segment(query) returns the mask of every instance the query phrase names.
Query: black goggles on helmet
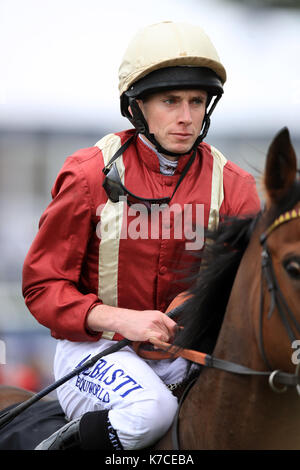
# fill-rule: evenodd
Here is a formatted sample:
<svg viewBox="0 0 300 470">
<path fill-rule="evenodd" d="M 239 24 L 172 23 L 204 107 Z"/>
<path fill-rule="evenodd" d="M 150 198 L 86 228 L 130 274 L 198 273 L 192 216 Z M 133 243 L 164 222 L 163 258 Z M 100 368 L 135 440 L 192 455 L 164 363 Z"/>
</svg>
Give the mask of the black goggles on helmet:
<svg viewBox="0 0 300 470">
<path fill-rule="evenodd" d="M 194 160 L 196 155 L 196 148 L 187 163 L 178 181 L 171 197 L 159 198 L 158 199 L 152 198 L 145 198 L 135 195 L 124 186 L 121 180 L 115 160 L 129 147 L 135 136 L 133 135 L 122 145 L 106 166 L 102 170 L 105 176 L 103 187 L 109 199 L 115 203 L 122 201 L 121 197 L 126 199 L 127 204 L 130 206 L 134 204 L 143 204 L 149 212 L 154 208 L 170 202 L 183 179 Z"/>
</svg>

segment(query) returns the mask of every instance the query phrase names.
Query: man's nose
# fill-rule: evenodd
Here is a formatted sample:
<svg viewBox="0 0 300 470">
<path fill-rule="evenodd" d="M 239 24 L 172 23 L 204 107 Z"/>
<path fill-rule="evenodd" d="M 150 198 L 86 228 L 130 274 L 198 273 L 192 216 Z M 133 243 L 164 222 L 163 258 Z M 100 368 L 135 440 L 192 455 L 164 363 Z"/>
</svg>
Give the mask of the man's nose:
<svg viewBox="0 0 300 470">
<path fill-rule="evenodd" d="M 193 123 L 192 122 L 192 120 L 191 111 L 189 103 L 185 102 L 182 102 L 180 107 L 179 120 L 180 123 L 184 123 L 185 125 Z"/>
</svg>

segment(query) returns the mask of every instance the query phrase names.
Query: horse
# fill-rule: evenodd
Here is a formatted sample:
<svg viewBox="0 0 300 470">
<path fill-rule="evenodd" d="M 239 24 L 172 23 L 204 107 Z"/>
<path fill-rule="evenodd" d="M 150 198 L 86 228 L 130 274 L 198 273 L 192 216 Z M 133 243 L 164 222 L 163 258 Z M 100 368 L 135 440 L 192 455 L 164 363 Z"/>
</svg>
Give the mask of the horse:
<svg viewBox="0 0 300 470">
<path fill-rule="evenodd" d="M 175 422 L 179 448 L 183 450 L 225 450 L 300 449 L 299 422 L 300 414 L 298 365 L 293 362 L 293 344 L 300 332 L 300 183 L 297 179 L 297 159 L 286 127 L 273 140 L 268 151 L 264 173 L 265 207 L 260 213 L 249 217 L 224 219 L 215 232 L 206 232 L 207 243 L 197 259 L 200 268 L 192 287 L 181 306 L 178 323 L 181 327 L 173 344 L 178 355 L 191 350 L 198 351 L 202 358 L 200 373 L 183 395 Z M 174 427 L 153 446 L 154 450 L 174 450 Z M 2 387 L 0 394 L 0 410 L 8 404 L 7 391 Z M 19 390 L 18 400 L 27 398 L 28 392 Z M 9 402 L 12 407 L 15 397 Z"/>
<path fill-rule="evenodd" d="M 255 450 L 300 449 L 299 355 L 293 350 L 300 333 L 300 182 L 297 178 L 297 159 L 291 143 L 288 130 L 284 128 L 275 138 L 269 148 L 263 177 L 266 194 L 265 208 L 259 215 L 241 220 L 226 220 L 211 237 L 214 243 L 208 243 L 202 259 L 203 267 L 200 272 L 181 313 L 181 333 L 175 342 L 180 348 L 190 348 L 209 353 L 223 364 L 231 365 L 230 370 L 219 370 L 214 367 L 203 367 L 198 379 L 185 398 L 179 413 L 179 449 Z M 276 379 L 281 373 L 294 378 L 292 386 L 281 385 Z M 172 449 L 170 431 L 155 448 Z M 242 366 L 243 374 L 236 374 L 237 364 Z"/>
<path fill-rule="evenodd" d="M 7 407 L 9 407 L 14 404 L 22 402 L 30 398 L 34 395 L 34 392 L 29 391 L 15 386 L 12 386 L 0 385 L 0 410 L 2 410 Z"/>
</svg>

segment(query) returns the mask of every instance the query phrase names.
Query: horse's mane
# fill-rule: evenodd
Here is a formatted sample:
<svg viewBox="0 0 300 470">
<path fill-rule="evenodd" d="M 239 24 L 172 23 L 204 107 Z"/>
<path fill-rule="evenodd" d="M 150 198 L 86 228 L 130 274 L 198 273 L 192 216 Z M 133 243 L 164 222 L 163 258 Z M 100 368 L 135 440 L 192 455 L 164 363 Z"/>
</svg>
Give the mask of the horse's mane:
<svg viewBox="0 0 300 470">
<path fill-rule="evenodd" d="M 261 216 L 260 212 L 256 216 L 240 218 L 228 218 L 223 220 L 216 231 L 205 231 L 206 242 L 204 250 L 198 255 L 200 270 L 194 277 L 192 288 L 187 292 L 193 295 L 184 303 L 183 313 L 179 318 L 178 324 L 184 327 L 177 336 L 174 343 L 180 347 L 193 349 L 208 353 L 213 351 L 223 320 L 226 308 L 237 271 L 257 221 Z M 293 208 L 300 199 L 300 182 L 296 181 L 282 200 L 265 213 L 267 225 L 271 224 L 279 215 Z"/>
<path fill-rule="evenodd" d="M 205 231 L 205 237 L 206 241 L 204 250 L 197 255 L 201 269 L 194 277 L 193 287 L 187 292 L 192 295 L 184 304 L 184 314 L 179 317 L 178 323 L 184 327 L 173 343 L 179 346 L 210 353 L 215 343 L 223 320 L 226 307 L 237 270 L 244 252 L 248 244 L 251 227 L 255 222 L 256 218 L 250 217 L 248 218 L 229 218 L 220 223 L 216 231 Z"/>
</svg>

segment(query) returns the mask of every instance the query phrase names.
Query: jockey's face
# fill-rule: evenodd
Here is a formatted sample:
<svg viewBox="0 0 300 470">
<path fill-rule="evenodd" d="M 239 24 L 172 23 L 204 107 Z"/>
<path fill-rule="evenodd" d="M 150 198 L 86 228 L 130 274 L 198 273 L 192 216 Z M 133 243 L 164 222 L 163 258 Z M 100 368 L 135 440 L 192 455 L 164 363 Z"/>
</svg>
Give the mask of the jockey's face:
<svg viewBox="0 0 300 470">
<path fill-rule="evenodd" d="M 149 127 L 150 133 L 154 134 L 156 139 L 163 147 L 172 152 L 184 153 L 190 149 L 199 135 L 201 130 L 206 108 L 207 94 L 204 90 L 173 90 L 154 94 L 144 100 L 137 100 L 147 122 Z M 166 156 L 170 159 L 176 159 L 177 157 Z"/>
</svg>

